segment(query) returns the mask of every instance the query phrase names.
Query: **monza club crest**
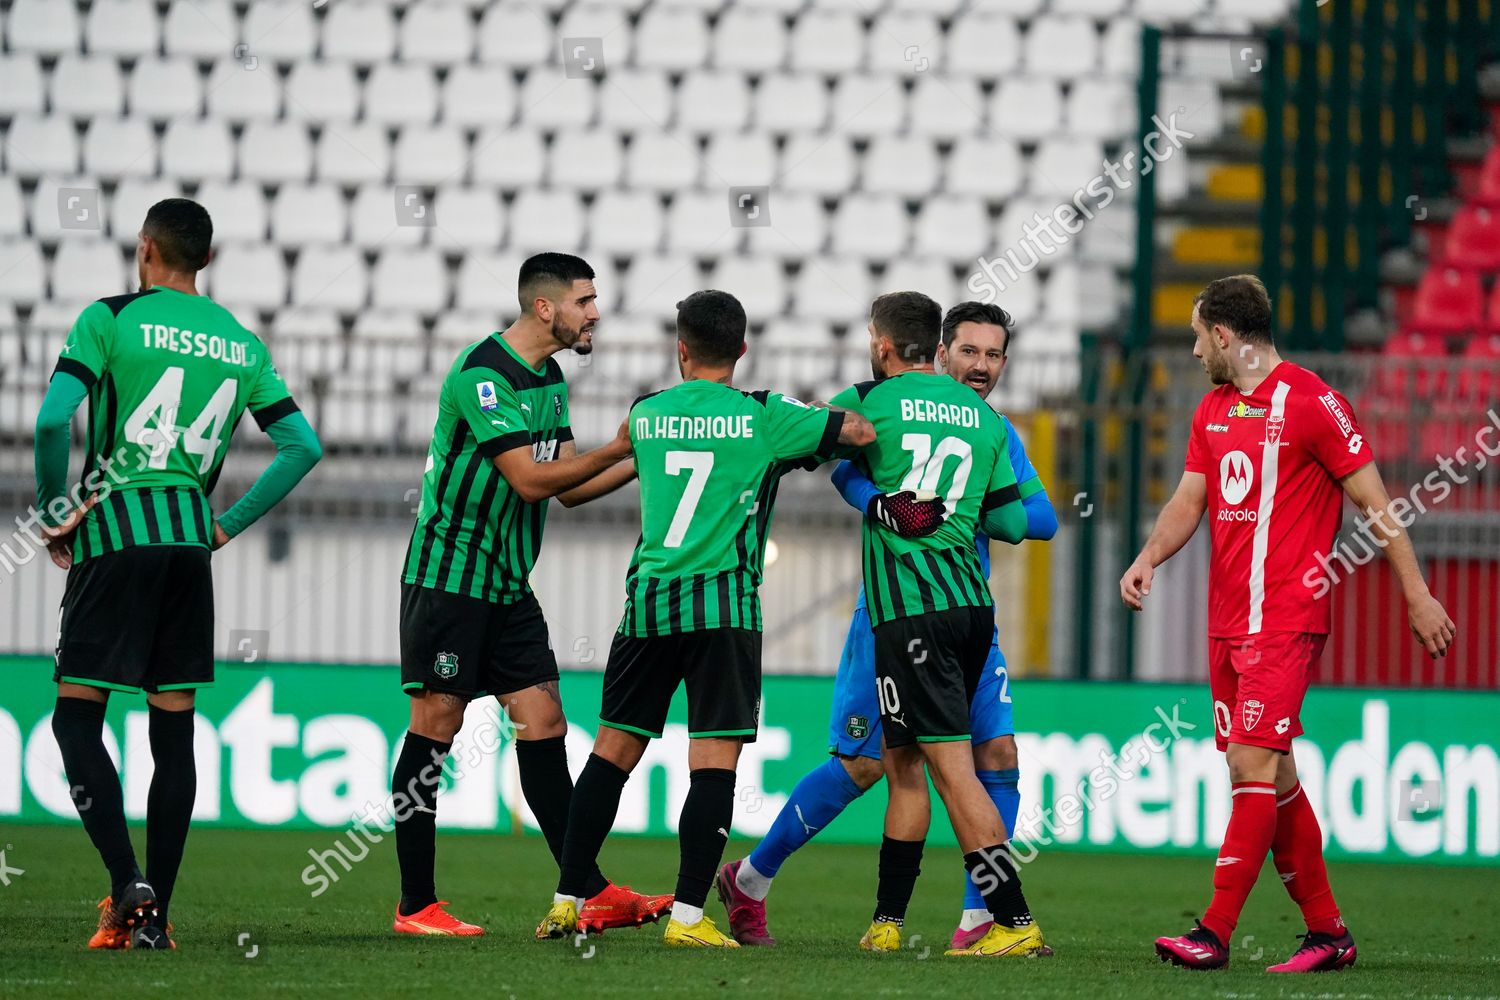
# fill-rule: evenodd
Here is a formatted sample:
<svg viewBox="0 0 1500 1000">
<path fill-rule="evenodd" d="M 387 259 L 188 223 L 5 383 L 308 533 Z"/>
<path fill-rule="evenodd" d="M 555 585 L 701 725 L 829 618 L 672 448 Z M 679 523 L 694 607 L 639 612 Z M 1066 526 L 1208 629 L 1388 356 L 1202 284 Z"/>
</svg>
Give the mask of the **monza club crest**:
<svg viewBox="0 0 1500 1000">
<path fill-rule="evenodd" d="M 1247 732 L 1254 729 L 1263 715 L 1264 705 L 1261 701 L 1251 699 L 1242 703 L 1242 720 L 1244 728 Z"/>
</svg>

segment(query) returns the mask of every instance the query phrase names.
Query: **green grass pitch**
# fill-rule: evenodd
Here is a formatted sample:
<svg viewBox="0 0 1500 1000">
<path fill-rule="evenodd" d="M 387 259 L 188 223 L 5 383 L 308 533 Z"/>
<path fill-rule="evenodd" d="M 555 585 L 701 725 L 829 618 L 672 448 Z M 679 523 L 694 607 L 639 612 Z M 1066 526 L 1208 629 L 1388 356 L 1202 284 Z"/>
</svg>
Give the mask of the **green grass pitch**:
<svg viewBox="0 0 1500 1000">
<path fill-rule="evenodd" d="M 330 848 L 334 833 L 198 830 L 192 833 L 172 915 L 181 949 L 176 953 L 90 952 L 86 946 L 105 887 L 103 870 L 80 827 L 9 826 L 0 834 L 11 884 L 0 888 L 0 997 L 88 997 L 129 995 L 261 997 L 359 996 L 529 998 L 658 997 L 1122 997 L 1464 997 L 1500 995 L 1500 870 L 1340 864 L 1333 867 L 1333 884 L 1361 948 L 1354 970 L 1316 978 L 1268 976 L 1262 969 L 1291 950 L 1301 921 L 1268 866 L 1237 933 L 1231 970 L 1198 974 L 1158 964 L 1150 945 L 1156 934 L 1185 931 L 1206 899 L 1212 864 L 1205 859 L 1050 853 L 1025 869 L 1028 897 L 1057 955 L 1049 960 L 995 961 L 947 959 L 941 953 L 957 914 L 961 867 L 952 850 L 930 850 L 906 926 L 907 949 L 896 955 L 865 955 L 855 947 L 873 908 L 876 848 L 812 844 L 786 864 L 770 900 L 771 925 L 781 947 L 720 953 L 668 951 L 655 928 L 615 931 L 583 943 L 533 941 L 531 931 L 550 900 L 556 870 L 540 839 L 440 833 L 438 887 L 460 917 L 486 925 L 488 936 L 469 940 L 398 937 L 389 932 L 398 879 L 390 836 L 316 900 L 300 879 L 310 849 Z M 621 838 L 605 846 L 605 874 L 644 889 L 670 892 L 677 867 L 676 843 Z M 752 845 L 735 841 L 725 857 L 741 857 Z M 723 924 L 723 909 L 711 895 L 707 911 Z"/>
</svg>

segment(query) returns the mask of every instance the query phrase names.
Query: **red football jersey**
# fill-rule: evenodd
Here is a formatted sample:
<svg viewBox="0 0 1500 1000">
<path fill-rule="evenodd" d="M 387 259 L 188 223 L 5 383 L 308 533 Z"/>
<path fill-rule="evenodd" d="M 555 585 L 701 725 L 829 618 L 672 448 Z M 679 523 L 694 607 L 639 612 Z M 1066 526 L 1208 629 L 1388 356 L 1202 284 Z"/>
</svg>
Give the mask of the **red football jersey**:
<svg viewBox="0 0 1500 1000">
<path fill-rule="evenodd" d="M 1252 393 L 1241 393 L 1233 384 L 1218 386 L 1206 395 L 1194 414 L 1185 468 L 1205 475 L 1212 550 L 1209 581 L 1208 629 L 1210 637 L 1231 638 L 1270 632 L 1329 632 L 1330 602 L 1326 587 L 1321 599 L 1305 581 L 1323 572 L 1318 555 L 1329 556 L 1341 521 L 1342 490 L 1338 480 L 1373 460 L 1372 450 L 1359 429 L 1349 402 L 1312 372 L 1282 360 Z"/>
</svg>

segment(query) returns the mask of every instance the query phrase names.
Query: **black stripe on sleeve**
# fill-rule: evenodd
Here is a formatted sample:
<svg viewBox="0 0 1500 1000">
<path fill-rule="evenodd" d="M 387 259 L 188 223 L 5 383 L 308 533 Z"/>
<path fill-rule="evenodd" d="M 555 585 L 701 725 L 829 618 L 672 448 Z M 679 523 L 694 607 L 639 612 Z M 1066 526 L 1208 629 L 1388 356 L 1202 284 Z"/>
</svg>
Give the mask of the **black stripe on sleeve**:
<svg viewBox="0 0 1500 1000">
<path fill-rule="evenodd" d="M 574 434 L 570 425 L 558 428 L 556 435 L 556 439 L 560 445 L 569 441 L 574 440 Z"/>
<path fill-rule="evenodd" d="M 1018 484 L 1012 484 L 997 490 L 987 493 L 983 499 L 980 512 L 985 513 L 989 511 L 1021 500 Z"/>
<path fill-rule="evenodd" d="M 252 415 L 260 429 L 264 431 L 270 426 L 292 413 L 301 411 L 291 396 L 289 396 L 253 412 Z"/>
<path fill-rule="evenodd" d="M 55 367 L 53 374 L 67 374 L 76 378 L 85 385 L 86 389 L 92 389 L 99 377 L 84 364 L 72 358 L 59 358 Z"/>
<path fill-rule="evenodd" d="M 827 453 L 836 446 L 844 424 L 846 413 L 842 410 L 829 410 L 828 415 L 828 420 L 818 445 L 816 454 L 822 455 Z"/>
<path fill-rule="evenodd" d="M 529 446 L 532 442 L 530 433 L 526 431 L 516 431 L 479 443 L 476 447 L 476 451 L 486 458 L 492 459 L 500 454 L 518 447 Z"/>
</svg>

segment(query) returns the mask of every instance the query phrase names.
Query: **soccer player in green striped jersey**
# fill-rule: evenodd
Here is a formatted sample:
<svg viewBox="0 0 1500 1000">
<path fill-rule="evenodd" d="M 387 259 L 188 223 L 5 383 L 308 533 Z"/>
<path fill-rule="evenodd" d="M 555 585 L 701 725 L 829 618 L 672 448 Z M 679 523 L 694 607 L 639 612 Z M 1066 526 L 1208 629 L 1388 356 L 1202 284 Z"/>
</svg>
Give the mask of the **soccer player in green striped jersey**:
<svg viewBox="0 0 1500 1000">
<path fill-rule="evenodd" d="M 879 899 L 900 914 L 909 900 L 931 816 L 926 769 L 930 769 L 964 854 L 965 865 L 996 924 L 973 946 L 949 953 L 1017 957 L 1044 952 L 1044 941 L 1021 893 L 1019 872 L 1006 844 L 1008 835 L 996 807 L 976 775 L 970 740 L 970 705 L 988 656 L 994 624 L 989 591 L 973 540 L 977 531 L 1013 543 L 1025 537 L 1026 518 L 1009 453 L 1006 422 L 967 386 L 933 369 L 943 323 L 940 305 L 919 292 L 895 292 L 875 299 L 869 325 L 872 365 L 878 380 L 853 386 L 831 400 L 869 418 L 877 437 L 854 461 L 881 492 L 930 491 L 942 498 L 948 511 L 941 528 L 921 537 L 902 537 L 873 518 L 862 522 L 866 600 L 875 638 L 877 692 L 884 737 L 883 762 L 889 793 L 885 830 L 887 846 L 901 842 L 907 863 L 899 871 L 882 866 Z M 881 951 L 899 940 L 899 919 L 884 920 L 879 911 L 862 944 Z"/>
<path fill-rule="evenodd" d="M 264 344 L 222 307 L 196 291 L 196 273 L 210 261 L 213 224 L 203 207 L 187 199 L 167 199 L 150 208 L 139 234 L 137 253 L 141 292 L 104 298 L 83 309 L 65 341 L 37 420 L 35 447 L 38 510 L 54 563 L 69 570 L 56 653 L 58 696 L 52 724 L 79 813 L 113 883 L 90 947 L 170 948 L 167 915 L 186 839 L 196 788 L 193 742 L 194 691 L 213 682 L 214 608 L 209 552 L 226 544 L 286 496 L 322 455 L 319 443 L 272 364 Z M 119 778 L 101 740 L 105 708 L 110 691 L 137 693 L 147 691 L 153 775 L 147 806 L 147 873 L 141 875 L 126 827 Z M 247 409 L 276 445 L 277 456 L 243 497 L 215 520 L 209 501 L 236 424 Z M 69 431 L 73 415 L 87 399 L 89 423 L 84 474 L 68 496 Z"/>
<path fill-rule="evenodd" d="M 446 912 L 435 893 L 435 813 L 442 770 L 470 700 L 491 694 L 513 726 L 522 791 L 555 857 L 560 857 L 572 790 L 564 740 L 567 728 L 547 625 L 528 579 L 539 554 L 550 497 L 572 506 L 605 494 L 633 479 L 629 437 L 623 425 L 613 442 L 579 455 L 571 431 L 565 380 L 553 355 L 565 349 L 588 355 L 599 316 L 591 267 L 577 256 L 546 252 L 523 261 L 518 282 L 521 316 L 505 332 L 491 334 L 462 350 L 443 381 L 417 516 L 401 578 L 400 640 L 403 689 L 410 695 L 410 725 L 393 774 L 392 789 L 401 891 L 392 928 L 398 933 L 475 936 L 484 930 Z M 595 866 L 587 875 L 587 918 L 599 927 L 634 926 L 660 917 L 671 897 L 641 895 L 607 882 Z"/>
<path fill-rule="evenodd" d="M 641 486 L 641 536 L 627 575 L 625 613 L 612 644 L 604 679 L 600 728 L 569 813 L 558 891 L 537 936 L 560 937 L 578 930 L 587 877 L 614 821 L 624 783 L 653 738 L 661 737 L 674 691 L 685 682 L 688 705 L 690 786 L 679 821 L 681 859 L 675 900 L 663 940 L 674 946 L 739 947 L 703 914 L 703 905 L 728 836 L 733 810 L 735 769 L 742 745 L 755 739 L 759 714 L 762 622 L 758 595 L 767 536 L 779 480 L 786 472 L 835 447 L 868 444 L 873 434 L 869 421 L 841 410 L 813 407 L 773 392 L 746 393 L 732 386 L 735 365 L 745 350 L 746 313 L 738 300 L 723 291 L 699 291 L 679 303 L 677 321 L 680 385 L 637 399 L 627 419 Z"/>
</svg>

